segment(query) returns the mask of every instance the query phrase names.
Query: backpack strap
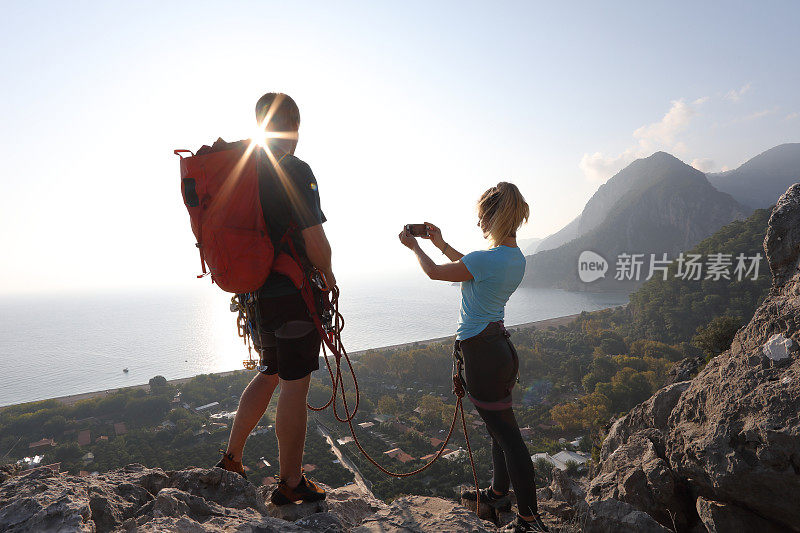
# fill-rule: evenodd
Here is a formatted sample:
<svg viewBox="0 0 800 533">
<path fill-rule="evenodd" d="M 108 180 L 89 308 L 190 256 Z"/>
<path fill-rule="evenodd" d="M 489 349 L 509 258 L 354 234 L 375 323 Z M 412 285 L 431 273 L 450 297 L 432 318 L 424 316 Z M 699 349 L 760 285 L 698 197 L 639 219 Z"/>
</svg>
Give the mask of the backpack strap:
<svg viewBox="0 0 800 533">
<path fill-rule="evenodd" d="M 302 291 L 303 287 L 306 283 L 306 276 L 300 264 L 288 253 L 282 250 L 273 260 L 272 271 L 283 275 L 289 278 L 297 289 Z"/>
</svg>

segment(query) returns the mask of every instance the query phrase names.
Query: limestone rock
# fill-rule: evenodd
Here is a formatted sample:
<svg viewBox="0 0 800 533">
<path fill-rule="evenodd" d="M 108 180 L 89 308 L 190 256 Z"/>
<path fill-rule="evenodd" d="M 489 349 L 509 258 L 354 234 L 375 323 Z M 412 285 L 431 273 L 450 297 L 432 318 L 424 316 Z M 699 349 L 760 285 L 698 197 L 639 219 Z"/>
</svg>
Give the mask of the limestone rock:
<svg viewBox="0 0 800 533">
<path fill-rule="evenodd" d="M 646 513 L 638 510 L 632 505 L 613 499 L 608 499 L 593 502 L 588 505 L 588 511 L 584 524 L 584 533 L 670 533 L 671 531 L 660 524 Z"/>
<path fill-rule="evenodd" d="M 170 472 L 169 486 L 190 492 L 226 507 L 239 509 L 252 508 L 256 509 L 263 514 L 268 514 L 264 500 L 259 494 L 255 486 L 244 479 L 238 474 L 218 468 L 206 469 L 194 468 L 174 472 Z"/>
<path fill-rule="evenodd" d="M 793 185 L 780 199 L 771 216 L 764 247 L 774 279 L 771 291 L 747 325 L 738 331 L 729 350 L 711 360 L 692 381 L 669 384 L 614 424 L 601 449 L 599 474 L 592 482 L 588 498 L 587 531 L 615 521 L 620 525 L 642 517 L 626 512 L 631 508 L 657 519 L 662 525 L 680 531 L 695 531 L 699 528 L 732 531 L 800 531 L 800 352 L 796 351 L 800 332 L 800 184 Z"/>
<path fill-rule="evenodd" d="M 450 501 L 439 498 L 420 496 L 407 496 L 396 499 L 388 508 L 379 511 L 372 516 L 365 519 L 359 527 L 352 529 L 353 533 L 398 533 L 421 532 L 456 533 L 471 532 L 477 533 L 495 531 L 491 523 L 482 520 L 465 508 Z"/>
<path fill-rule="evenodd" d="M 355 484 L 353 484 L 328 491 L 326 501 L 329 511 L 339 518 L 346 528 L 351 528 L 357 526 L 368 516 L 372 515 L 381 510 L 388 508 L 388 505 L 382 501 L 377 499 L 372 493 L 364 490 Z"/>
<path fill-rule="evenodd" d="M 586 496 L 586 487 L 576 480 L 572 478 L 563 471 L 555 467 L 552 472 L 553 478 L 549 487 L 551 498 L 565 502 L 573 506 L 580 506 L 583 502 Z"/>
<path fill-rule="evenodd" d="M 96 527 L 92 521 L 87 488 L 77 477 L 58 474 L 47 468 L 40 468 L 8 479 L 0 486 L 0 530 L 8 533 L 34 531 L 57 531 L 94 532 Z"/>
<path fill-rule="evenodd" d="M 717 502 L 698 497 L 696 507 L 704 528 L 710 533 L 723 533 L 737 531 L 751 531 L 761 533 L 779 533 L 785 530 L 751 512 L 731 504 Z"/>
<path fill-rule="evenodd" d="M 773 210 L 770 217 L 764 244 L 773 278 L 774 286 L 781 287 L 798 274 L 798 259 L 800 259 L 800 183 L 795 183 L 780 197 Z"/>
<path fill-rule="evenodd" d="M 749 324 L 736 334 L 730 350 L 717 357 L 694 379 L 671 416 L 667 450 L 670 462 L 678 475 L 692 481 L 693 489 L 705 498 L 751 510 L 789 531 L 800 531 L 800 446 L 800 358 L 796 351 L 789 351 L 780 365 L 770 364 L 762 348 L 778 334 L 795 345 L 800 337 L 800 272 L 796 267 L 800 258 L 800 184 L 796 184 L 782 196 L 771 216 L 765 246 L 773 276 L 773 287 Z"/>
<path fill-rule="evenodd" d="M 623 443 L 632 435 L 643 430 L 651 430 L 648 436 L 659 449 L 662 455 L 664 447 L 663 436 L 667 429 L 668 419 L 673 409 L 677 404 L 681 395 L 689 386 L 691 382 L 685 381 L 665 386 L 654 394 L 651 398 L 633 408 L 629 413 L 615 422 L 601 447 L 600 460 L 601 464 Z"/>
<path fill-rule="evenodd" d="M 702 358 L 694 357 L 690 357 L 680 360 L 672 366 L 667 375 L 665 385 L 668 385 L 691 380 L 699 371 L 705 363 Z"/>
<path fill-rule="evenodd" d="M 688 504 L 682 484 L 664 459 L 658 453 L 656 445 L 643 431 L 635 434 L 615 450 L 602 464 L 599 475 L 592 480 L 587 498 L 588 503 L 610 499 L 618 500 L 630 504 L 635 508 L 648 514 L 666 527 L 676 527 L 680 530 L 685 530 L 690 520 L 687 516 L 693 514 L 686 508 Z"/>
</svg>

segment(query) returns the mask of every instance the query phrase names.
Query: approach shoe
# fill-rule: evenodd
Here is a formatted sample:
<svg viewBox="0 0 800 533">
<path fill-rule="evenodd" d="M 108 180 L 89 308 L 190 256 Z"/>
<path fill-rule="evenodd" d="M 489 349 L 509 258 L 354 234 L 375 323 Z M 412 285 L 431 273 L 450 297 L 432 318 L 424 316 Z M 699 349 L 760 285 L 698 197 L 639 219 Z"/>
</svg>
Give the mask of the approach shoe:
<svg viewBox="0 0 800 533">
<path fill-rule="evenodd" d="M 280 481 L 277 488 L 272 492 L 270 500 L 274 504 L 279 506 L 299 502 L 316 502 L 325 499 L 326 495 L 325 491 L 312 481 L 306 478 L 305 474 L 303 474 L 298 485 L 291 489 L 284 480 Z"/>
<path fill-rule="evenodd" d="M 523 520 L 518 514 L 515 520 L 508 524 L 502 531 L 506 533 L 549 532 L 548 528 L 546 527 L 537 513 L 533 513 L 534 520 L 530 521 Z"/>
<path fill-rule="evenodd" d="M 222 457 L 220 461 L 214 466 L 225 470 L 237 473 L 247 480 L 247 476 L 244 471 L 243 464 L 239 462 L 234 461 L 232 454 L 220 450 Z"/>
<path fill-rule="evenodd" d="M 488 505 L 500 511 L 510 511 L 511 507 L 511 499 L 508 492 L 502 495 L 497 495 L 490 486 L 489 488 L 480 489 L 479 493 L 480 497 L 480 503 Z M 470 490 L 462 493 L 461 498 L 471 501 L 476 501 L 476 494 L 475 490 Z"/>
</svg>

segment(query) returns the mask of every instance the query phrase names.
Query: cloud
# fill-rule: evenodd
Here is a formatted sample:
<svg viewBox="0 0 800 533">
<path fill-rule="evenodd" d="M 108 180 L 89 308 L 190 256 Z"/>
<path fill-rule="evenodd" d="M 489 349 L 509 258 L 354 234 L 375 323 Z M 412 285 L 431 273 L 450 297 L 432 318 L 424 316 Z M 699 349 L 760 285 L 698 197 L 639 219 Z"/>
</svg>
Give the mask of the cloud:
<svg viewBox="0 0 800 533">
<path fill-rule="evenodd" d="M 784 120 L 788 120 L 786 121 L 797 119 L 799 116 L 800 118 L 800 112 L 794 112 L 787 114 L 784 119 Z"/>
<path fill-rule="evenodd" d="M 697 113 L 697 107 L 708 101 L 710 97 L 701 97 L 688 104 L 683 98 L 672 102 L 670 108 L 659 121 L 639 127 L 633 133 L 633 137 L 637 142 L 617 155 L 609 155 L 598 152 L 592 154 L 586 153 L 582 156 L 579 166 L 589 180 L 594 181 L 604 181 L 635 159 L 646 156 L 659 149 L 665 149 L 673 152 L 684 153 L 688 151 L 686 145 L 678 139 L 679 134 L 687 129 L 692 119 Z"/>
<path fill-rule="evenodd" d="M 758 111 L 746 116 L 743 120 L 755 120 L 774 113 L 778 110 L 776 109 L 772 109 L 770 110 L 764 110 Z"/>
<path fill-rule="evenodd" d="M 713 160 L 705 158 L 697 158 L 692 160 L 691 166 L 700 171 L 705 173 L 712 171 L 715 165 Z"/>
<path fill-rule="evenodd" d="M 731 101 L 736 102 L 740 101 L 745 94 L 750 91 L 751 87 L 751 83 L 747 83 L 739 89 L 733 89 L 726 93 L 724 97 L 727 100 Z"/>
<path fill-rule="evenodd" d="M 591 154 L 584 154 L 581 159 L 579 166 L 589 180 L 594 181 L 604 181 L 639 156 L 635 151 L 630 149 L 617 156 L 608 156 L 598 152 Z"/>
<path fill-rule="evenodd" d="M 670 109 L 659 122 L 654 123 L 641 127 L 634 131 L 633 136 L 642 142 L 669 145 L 674 143 L 675 136 L 687 127 L 691 119 L 696 113 L 692 107 L 682 100 L 673 101 Z"/>
<path fill-rule="evenodd" d="M 776 113 L 779 111 L 779 107 L 775 107 L 770 109 L 765 109 L 754 112 L 747 115 L 738 117 L 731 120 L 728 124 L 735 124 L 757 120 L 762 118 Z"/>
</svg>

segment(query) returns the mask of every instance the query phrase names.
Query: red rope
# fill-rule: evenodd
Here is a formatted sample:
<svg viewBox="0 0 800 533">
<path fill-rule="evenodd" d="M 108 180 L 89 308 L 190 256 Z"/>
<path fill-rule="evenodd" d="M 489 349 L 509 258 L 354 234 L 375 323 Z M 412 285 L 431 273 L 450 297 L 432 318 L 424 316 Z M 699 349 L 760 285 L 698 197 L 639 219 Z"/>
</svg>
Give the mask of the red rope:
<svg viewBox="0 0 800 533">
<path fill-rule="evenodd" d="M 339 310 L 339 299 L 340 291 L 336 285 L 329 289 L 330 299 L 324 298 L 323 305 L 327 308 L 318 310 L 314 297 L 313 290 L 306 275 L 300 291 L 314 323 L 321 337 L 323 353 L 332 384 L 331 396 L 325 404 L 320 407 L 315 407 L 307 403 L 308 409 L 319 412 L 332 405 L 334 417 L 337 421 L 348 424 L 351 435 L 358 449 L 370 463 L 383 473 L 393 477 L 404 478 L 419 474 L 434 464 L 442 455 L 453 434 L 455 426 L 460 414 L 476 491 L 476 513 L 479 513 L 480 493 L 475 465 L 469 440 L 463 405 L 463 398 L 465 394 L 458 371 L 454 372 L 453 381 L 453 392 L 457 397 L 452 421 L 446 438 L 434 457 L 426 464 L 410 472 L 393 472 L 379 464 L 362 446 L 355 432 L 352 422 L 360 406 L 360 391 L 355 371 L 341 339 L 341 334 L 344 327 L 344 319 Z M 341 358 L 345 359 L 353 380 L 355 399 L 355 403 L 352 414 L 349 409 L 346 390 L 341 370 Z M 302 264 L 288 230 L 282 241 L 287 243 L 292 256 L 298 265 Z M 319 311 L 328 311 L 332 313 L 332 322 L 330 330 L 324 329 L 320 317 Z M 340 389 L 345 416 L 341 417 L 337 408 L 337 393 Z M 326 346 L 335 358 L 335 374 L 331 367 Z"/>
</svg>

